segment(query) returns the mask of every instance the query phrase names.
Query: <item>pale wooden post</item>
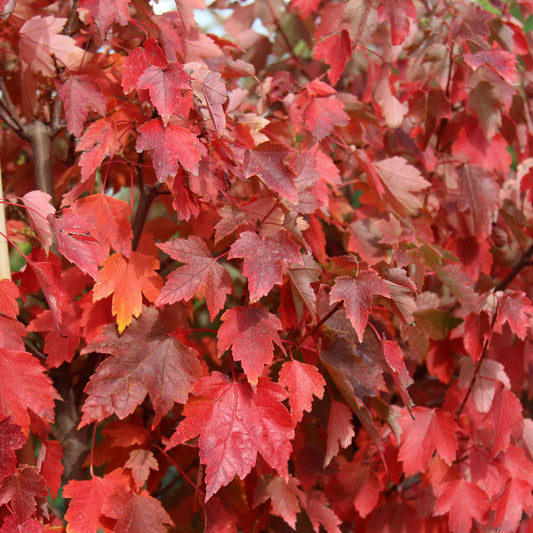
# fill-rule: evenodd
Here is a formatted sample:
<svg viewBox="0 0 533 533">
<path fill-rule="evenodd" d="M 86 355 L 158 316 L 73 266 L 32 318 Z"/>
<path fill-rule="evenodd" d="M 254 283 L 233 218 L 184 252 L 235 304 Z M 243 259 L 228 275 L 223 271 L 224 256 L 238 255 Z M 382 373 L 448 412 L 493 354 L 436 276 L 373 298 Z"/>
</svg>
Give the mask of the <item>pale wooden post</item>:
<svg viewBox="0 0 533 533">
<path fill-rule="evenodd" d="M 7 233 L 5 215 L 5 204 L 1 203 L 0 206 L 0 279 L 11 279 L 11 272 L 9 258 L 8 242 L 6 238 Z M 0 199 L 3 198 L 2 175 L 0 166 Z"/>
</svg>

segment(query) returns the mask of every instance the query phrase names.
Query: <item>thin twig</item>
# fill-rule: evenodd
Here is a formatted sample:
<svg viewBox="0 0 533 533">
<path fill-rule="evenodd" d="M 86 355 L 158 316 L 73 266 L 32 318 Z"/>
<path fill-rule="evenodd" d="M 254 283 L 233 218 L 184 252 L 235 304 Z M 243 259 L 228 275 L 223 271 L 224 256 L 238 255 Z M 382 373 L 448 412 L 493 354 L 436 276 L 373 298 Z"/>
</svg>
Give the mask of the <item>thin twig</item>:
<svg viewBox="0 0 533 533">
<path fill-rule="evenodd" d="M 198 494 L 205 495 L 204 491 L 199 488 L 198 485 L 193 482 L 187 475 L 177 464 L 169 455 L 166 451 L 157 444 L 153 444 L 153 447 L 160 451 L 167 459 L 177 470 L 182 476 L 195 490 Z"/>
<path fill-rule="evenodd" d="M 28 338 L 24 338 L 23 341 L 27 351 L 31 353 L 43 361 L 46 361 L 47 357 L 44 353 L 35 346 Z"/>
<path fill-rule="evenodd" d="M 338 311 L 341 306 L 341 302 L 338 302 L 315 326 L 315 327 L 306 334 L 295 344 L 294 348 L 300 346 L 307 338 L 313 334 L 334 314 Z"/>
<path fill-rule="evenodd" d="M 524 252 L 522 256 L 518 262 L 507 276 L 495 287 L 495 291 L 501 291 L 505 290 L 514 279 L 518 275 L 522 269 L 531 264 L 530 261 L 533 255 L 533 245 L 531 245 L 526 252 Z"/>
<path fill-rule="evenodd" d="M 366 25 L 368 18 L 370 12 L 373 4 L 373 0 L 368 0 L 367 3 L 363 17 L 357 33 L 354 40 L 353 39 L 352 50 L 354 50 L 355 49 L 360 38 Z"/>
<path fill-rule="evenodd" d="M 13 120 L 6 110 L 5 107 L 0 107 L 0 116 L 5 123 L 12 129 L 16 132 L 20 134 L 22 130 L 20 128 L 17 123 Z"/>
<path fill-rule="evenodd" d="M 18 127 L 14 129 L 23 130 L 23 123 L 11 98 L 5 82 L 4 78 L 0 77 L 0 88 L 2 95 L 0 101 L 9 115 L 10 117 L 17 126 Z"/>
<path fill-rule="evenodd" d="M 297 67 L 303 72 L 305 73 L 301 60 L 295 53 L 292 45 L 287 35 L 282 26 L 280 21 L 275 12 L 270 0 L 266 0 L 267 6 L 278 31 L 286 45 L 288 52 L 295 62 Z"/>
<path fill-rule="evenodd" d="M 478 361 L 471 381 L 469 387 L 463 400 L 456 414 L 456 421 L 462 413 L 467 401 L 471 394 L 474 386 L 478 378 L 479 371 L 486 355 L 490 344 L 490 339 L 485 338 L 481 355 Z M 491 332 L 494 327 L 498 310 L 496 306 L 492 320 L 491 327 Z"/>
</svg>

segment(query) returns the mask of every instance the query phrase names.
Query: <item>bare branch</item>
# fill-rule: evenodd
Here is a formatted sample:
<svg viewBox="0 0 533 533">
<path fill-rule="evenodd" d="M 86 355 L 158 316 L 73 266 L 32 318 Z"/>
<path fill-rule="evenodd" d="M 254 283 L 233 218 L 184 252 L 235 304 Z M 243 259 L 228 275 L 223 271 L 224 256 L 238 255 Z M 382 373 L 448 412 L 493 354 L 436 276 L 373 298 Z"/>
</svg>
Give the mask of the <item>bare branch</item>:
<svg viewBox="0 0 533 533">
<path fill-rule="evenodd" d="M 3 77 L 0 77 L 0 91 L 3 93 L 0 99 L 0 103 L 4 108 L 9 115 L 12 120 L 17 126 L 16 128 L 10 125 L 15 131 L 22 130 L 24 126 L 22 120 L 19 115 L 17 110 L 13 103 Z"/>
<path fill-rule="evenodd" d="M 522 256 L 518 262 L 511 271 L 495 288 L 496 291 L 501 291 L 505 290 L 522 269 L 531 264 L 530 261 L 533 255 L 533 244 L 528 249 L 528 250 L 524 252 Z"/>
<path fill-rule="evenodd" d="M 20 127 L 12 118 L 8 113 L 5 108 L 6 107 L 0 107 L 0 116 L 5 123 L 12 129 L 17 133 L 22 136 L 22 130 Z M 0 102 L 0 106 L 2 104 L 1 100 Z"/>
</svg>

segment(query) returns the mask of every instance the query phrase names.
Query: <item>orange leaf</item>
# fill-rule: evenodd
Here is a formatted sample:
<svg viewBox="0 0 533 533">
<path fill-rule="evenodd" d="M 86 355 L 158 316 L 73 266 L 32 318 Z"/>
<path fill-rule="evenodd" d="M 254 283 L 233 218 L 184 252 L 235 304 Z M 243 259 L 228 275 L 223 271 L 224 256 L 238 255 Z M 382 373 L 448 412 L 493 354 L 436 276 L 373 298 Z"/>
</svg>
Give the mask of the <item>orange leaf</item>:
<svg viewBox="0 0 533 533">
<path fill-rule="evenodd" d="M 112 305 L 112 314 L 116 316 L 119 334 L 131 323 L 133 317 L 139 318 L 142 307 L 142 294 L 149 301 L 154 303 L 164 283 L 155 271 L 159 266 L 159 261 L 149 256 L 132 251 L 129 260 L 119 253 L 114 254 L 105 261 L 100 272 L 100 280 L 95 286 L 93 292 L 93 301 L 95 302 L 113 294 Z"/>
</svg>

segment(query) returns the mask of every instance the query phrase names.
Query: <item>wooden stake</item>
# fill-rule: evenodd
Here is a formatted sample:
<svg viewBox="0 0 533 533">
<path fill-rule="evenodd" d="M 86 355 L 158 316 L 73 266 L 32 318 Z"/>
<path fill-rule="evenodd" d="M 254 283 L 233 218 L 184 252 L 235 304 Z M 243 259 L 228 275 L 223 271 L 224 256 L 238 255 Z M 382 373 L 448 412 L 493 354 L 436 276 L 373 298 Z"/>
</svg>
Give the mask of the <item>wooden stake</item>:
<svg viewBox="0 0 533 533">
<path fill-rule="evenodd" d="M 7 235 L 5 215 L 5 204 L 1 203 L 0 206 L 0 279 L 11 279 L 11 273 L 9 257 L 8 241 L 5 236 Z M 0 199 L 3 199 L 2 176 L 0 166 Z"/>
</svg>

